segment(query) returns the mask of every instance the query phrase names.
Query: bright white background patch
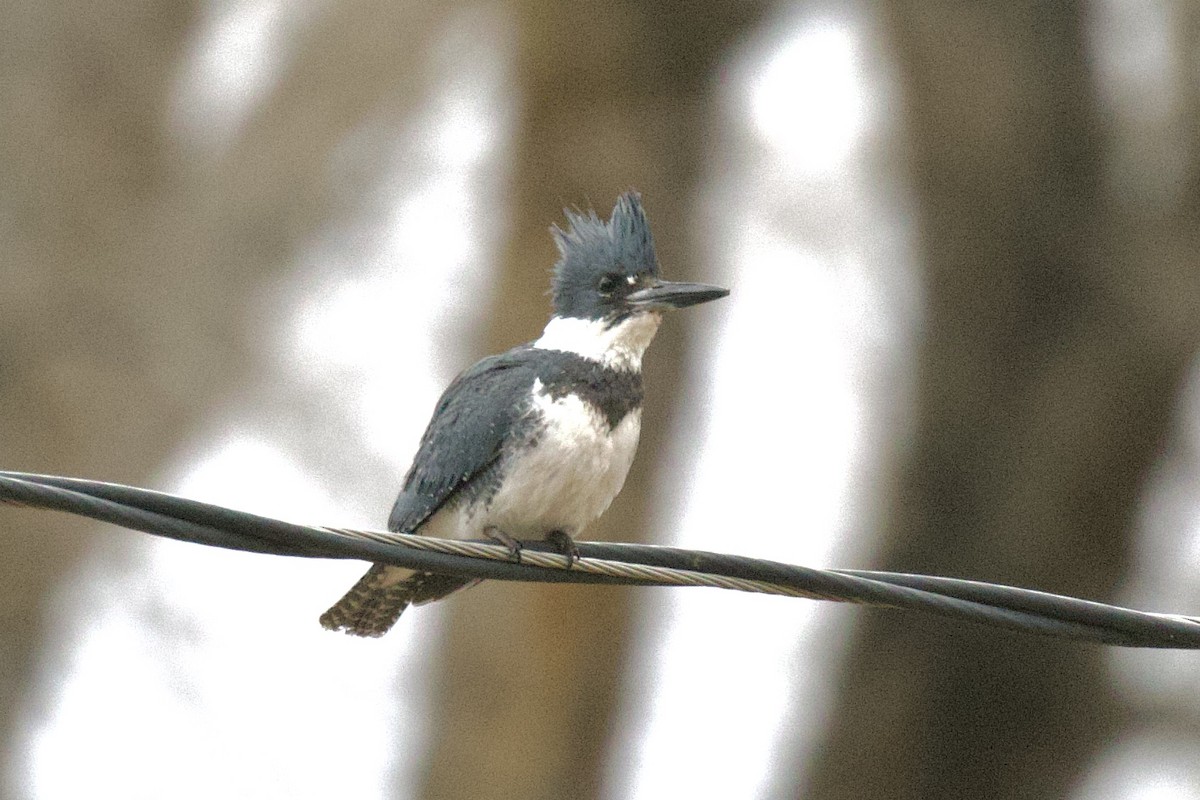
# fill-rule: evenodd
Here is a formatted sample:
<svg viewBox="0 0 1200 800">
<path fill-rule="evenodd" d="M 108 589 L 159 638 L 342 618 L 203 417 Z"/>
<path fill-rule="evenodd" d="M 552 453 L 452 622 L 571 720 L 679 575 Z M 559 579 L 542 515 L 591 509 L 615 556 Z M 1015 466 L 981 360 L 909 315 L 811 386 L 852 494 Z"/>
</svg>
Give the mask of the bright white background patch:
<svg viewBox="0 0 1200 800">
<path fill-rule="evenodd" d="M 125 570 L 95 574 L 73 593 L 74 647 L 60 670 L 51 713 L 29 745 L 29 778 L 36 797 L 211 797 L 310 798 L 375 796 L 379 787 L 376 770 L 336 769 L 336 765 L 366 764 L 399 766 L 389 743 L 394 735 L 422 736 L 425 716 L 421 694 L 395 695 L 397 681 L 419 685 L 421 665 L 412 628 L 368 648 L 363 641 L 329 635 L 314 624 L 324 595 L 335 600 L 327 563 L 243 554 L 156 540 L 140 551 Z M 170 488 L 190 497 L 296 521 L 347 518 L 286 457 L 251 437 L 236 436 L 215 447 L 200 466 Z M 307 610 L 296 598 L 309 598 Z"/>
<path fill-rule="evenodd" d="M 853 31 L 844 25 L 822 23 L 804 27 L 769 56 L 764 67 L 753 81 L 749 95 L 753 123 L 770 146 L 780 151 L 784 161 L 806 171 L 818 172 L 844 161 L 858 146 L 859 138 L 867 123 L 862 68 L 859 63 L 858 42 Z"/>
<path fill-rule="evenodd" d="M 178 131 L 189 140 L 205 149 L 219 149 L 234 135 L 244 120 L 267 94 L 285 61 L 292 34 L 314 14 L 319 6 L 307 0 L 225 0 L 200 5 L 204 19 L 200 26 L 201 33 L 194 41 L 189 65 L 182 73 L 172 110 L 172 118 Z"/>
</svg>

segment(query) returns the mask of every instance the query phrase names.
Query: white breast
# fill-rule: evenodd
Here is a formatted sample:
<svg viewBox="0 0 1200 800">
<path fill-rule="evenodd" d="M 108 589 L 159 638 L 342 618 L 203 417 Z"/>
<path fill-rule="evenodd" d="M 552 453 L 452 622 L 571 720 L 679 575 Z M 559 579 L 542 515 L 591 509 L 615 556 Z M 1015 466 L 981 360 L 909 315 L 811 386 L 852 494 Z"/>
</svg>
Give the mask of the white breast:
<svg viewBox="0 0 1200 800">
<path fill-rule="evenodd" d="M 631 412 L 611 431 L 605 417 L 590 404 L 571 394 L 554 399 L 547 394 L 539 381 L 533 387 L 534 413 L 539 414 L 543 426 L 534 445 L 515 454 L 504 475 L 502 487 L 472 522 L 476 525 L 493 525 L 518 538 L 541 538 L 551 531 L 558 530 L 574 535 L 602 514 L 621 489 L 635 454 L 640 432 L 640 408 Z"/>
</svg>

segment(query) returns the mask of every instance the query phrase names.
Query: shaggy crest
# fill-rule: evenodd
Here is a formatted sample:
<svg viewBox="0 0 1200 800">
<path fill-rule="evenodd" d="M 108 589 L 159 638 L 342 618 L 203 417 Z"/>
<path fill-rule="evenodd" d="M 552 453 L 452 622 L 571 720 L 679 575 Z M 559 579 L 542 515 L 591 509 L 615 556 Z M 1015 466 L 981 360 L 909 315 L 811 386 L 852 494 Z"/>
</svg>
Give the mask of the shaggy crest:
<svg viewBox="0 0 1200 800">
<path fill-rule="evenodd" d="M 596 288 L 606 275 L 658 277 L 659 269 L 650 228 L 637 191 L 627 191 L 619 197 L 607 223 L 601 220 L 593 210 L 582 212 L 566 210 L 565 215 L 569 224 L 565 231 L 557 226 L 550 227 L 561 257 L 555 266 L 552 290 L 556 315 L 568 317 L 595 318 L 604 315 L 607 309 L 597 301 Z"/>
</svg>

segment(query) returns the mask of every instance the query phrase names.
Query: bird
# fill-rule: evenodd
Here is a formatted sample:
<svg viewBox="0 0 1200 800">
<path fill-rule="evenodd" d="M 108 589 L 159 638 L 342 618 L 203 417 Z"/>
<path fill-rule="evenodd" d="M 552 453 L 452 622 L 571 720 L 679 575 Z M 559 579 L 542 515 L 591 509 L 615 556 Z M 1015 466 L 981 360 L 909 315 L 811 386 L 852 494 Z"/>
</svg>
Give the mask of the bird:
<svg viewBox="0 0 1200 800">
<path fill-rule="evenodd" d="M 458 375 L 441 395 L 388 519 L 389 531 L 462 539 L 488 539 L 504 544 L 518 561 L 522 540 L 547 540 L 571 560 L 579 557 L 573 537 L 600 516 L 620 491 L 636 452 L 641 426 L 643 356 L 667 312 L 725 297 L 730 291 L 714 285 L 663 281 L 641 195 L 632 189 L 619 196 L 607 222 L 593 211 L 565 210 L 567 227 L 550 226 L 559 256 L 552 273 L 552 316 L 538 340 L 485 358 Z M 476 579 L 377 563 L 319 619 L 324 628 L 364 637 L 383 636 L 410 605 L 424 605 L 480 582 Z"/>
</svg>

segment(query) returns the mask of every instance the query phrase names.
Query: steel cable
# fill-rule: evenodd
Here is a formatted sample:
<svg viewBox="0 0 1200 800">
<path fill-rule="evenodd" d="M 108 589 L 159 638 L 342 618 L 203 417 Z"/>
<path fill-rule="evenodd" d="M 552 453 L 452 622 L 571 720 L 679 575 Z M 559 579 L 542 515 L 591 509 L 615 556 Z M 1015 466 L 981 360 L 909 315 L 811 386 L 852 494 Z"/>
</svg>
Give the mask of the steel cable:
<svg viewBox="0 0 1200 800">
<path fill-rule="evenodd" d="M 647 545 L 579 542 L 579 559 L 569 565 L 567 557 L 536 541 L 525 545 L 518 564 L 505 546 L 485 541 L 457 541 L 399 533 L 296 524 L 150 490 L 68 477 L 0 471 L 0 502 L 62 511 L 178 540 L 249 552 L 312 558 L 359 559 L 485 579 L 546 582 L 694 586 L 923 611 L 974 622 L 1068 639 L 1131 647 L 1200 649 L 1200 618 L 1144 612 L 1045 592 L 955 578 L 862 570 L 817 569 L 724 554 Z"/>
</svg>

